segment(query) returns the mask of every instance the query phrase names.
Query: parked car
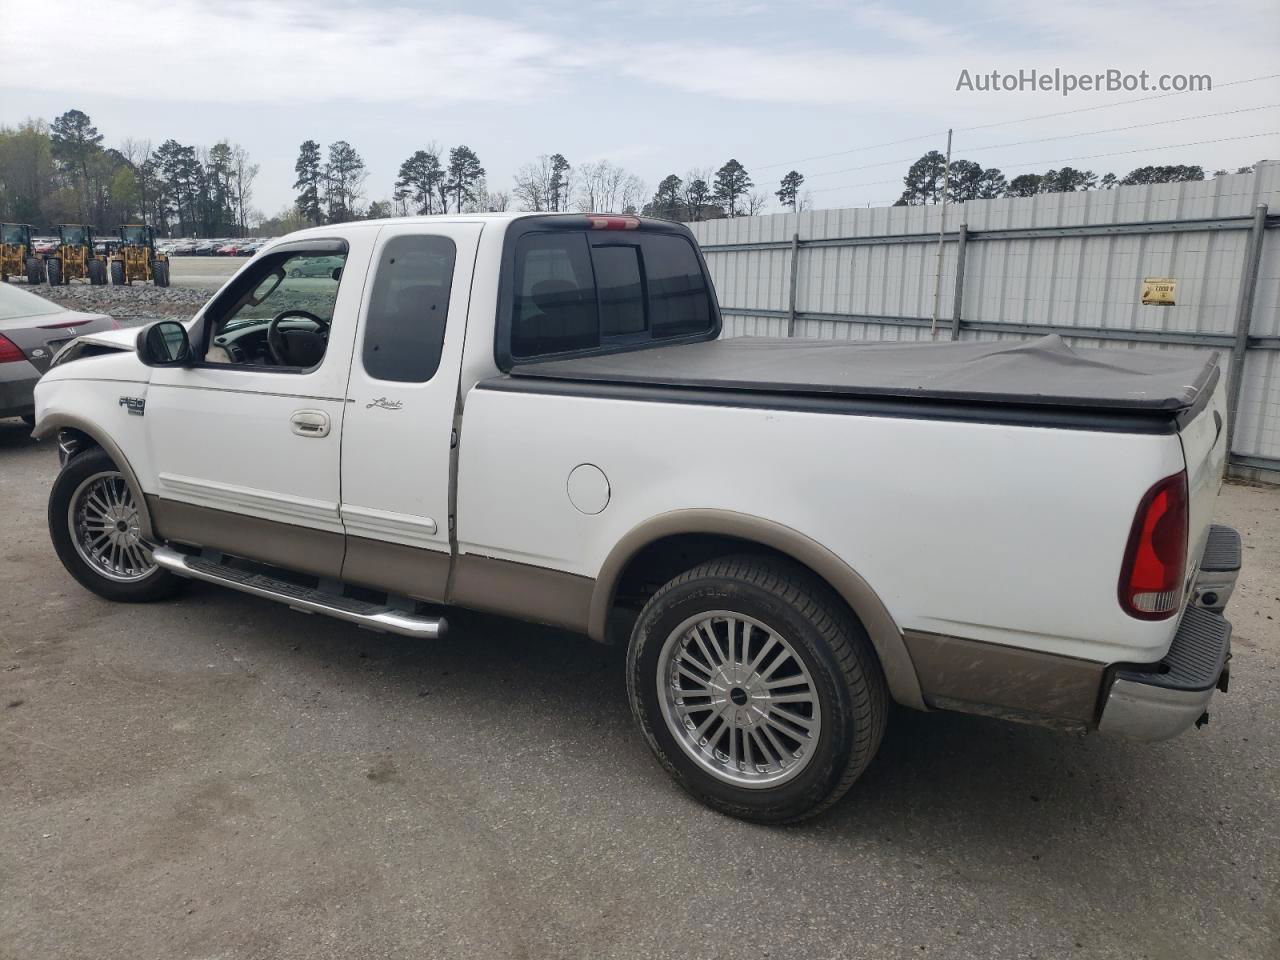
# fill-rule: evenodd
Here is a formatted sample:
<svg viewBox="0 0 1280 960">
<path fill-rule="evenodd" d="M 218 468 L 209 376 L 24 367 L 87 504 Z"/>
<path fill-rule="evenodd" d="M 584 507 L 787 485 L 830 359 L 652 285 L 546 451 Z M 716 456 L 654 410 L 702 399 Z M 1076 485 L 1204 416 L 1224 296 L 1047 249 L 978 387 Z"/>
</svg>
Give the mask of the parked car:
<svg viewBox="0 0 1280 960">
<path fill-rule="evenodd" d="M 1150 740 L 1174 736 L 1203 718 L 1215 688 L 1226 689 L 1230 625 L 1222 615 L 1240 567 L 1240 537 L 1211 521 L 1225 459 L 1225 389 L 1216 357 L 1074 349 L 1053 336 L 1021 343 L 881 344 L 722 338 L 719 309 L 700 252 L 685 226 L 635 217 L 519 214 L 346 223 L 290 235 L 236 274 L 192 320 L 82 338 L 62 354 L 36 389 L 37 436 L 58 436 L 64 464 L 50 491 L 50 536 L 65 567 L 84 587 L 115 601 L 170 597 L 185 579 L 198 579 L 369 627 L 431 641 L 446 628 L 440 604 L 494 611 L 627 644 L 627 688 L 636 723 L 664 768 L 695 796 L 723 813 L 766 822 L 796 821 L 832 805 L 866 769 L 884 734 L 890 700 L 917 710 L 951 710 Z M 300 283 L 317 261 L 341 266 Z"/>
<path fill-rule="evenodd" d="M 32 250 L 38 255 L 46 255 L 56 253 L 59 246 L 59 240 L 55 237 L 53 238 L 45 237 L 43 238 L 33 238 L 32 245 Z"/>
<path fill-rule="evenodd" d="M 169 255 L 178 256 L 188 256 L 194 254 L 197 243 L 194 241 L 184 240 L 174 243 Z"/>
<path fill-rule="evenodd" d="M 191 251 L 192 255 L 203 256 L 213 256 L 222 241 L 210 240 L 202 240 L 195 243 Z"/>
<path fill-rule="evenodd" d="M 94 333 L 117 328 L 115 322 L 105 315 L 70 311 L 39 296 L 9 284 L 0 286 L 0 418 L 20 417 L 34 426 L 34 388 L 38 379 L 49 367 L 53 357 L 62 346 L 83 333 Z"/>
<path fill-rule="evenodd" d="M 291 260 L 288 270 L 288 276 L 294 278 L 330 277 L 335 270 L 340 270 L 345 262 L 343 257 L 323 257 L 299 257 Z"/>
</svg>

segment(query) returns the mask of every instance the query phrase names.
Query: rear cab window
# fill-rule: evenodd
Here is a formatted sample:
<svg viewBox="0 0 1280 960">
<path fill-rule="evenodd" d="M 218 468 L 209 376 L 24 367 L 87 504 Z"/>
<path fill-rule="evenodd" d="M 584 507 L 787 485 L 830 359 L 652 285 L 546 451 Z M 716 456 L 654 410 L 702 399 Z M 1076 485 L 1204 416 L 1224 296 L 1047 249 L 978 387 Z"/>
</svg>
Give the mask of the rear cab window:
<svg viewBox="0 0 1280 960">
<path fill-rule="evenodd" d="M 361 361 L 367 374 L 377 380 L 407 383 L 424 383 L 431 380 L 438 369 L 443 346 L 456 253 L 455 243 L 448 237 L 412 234 L 393 237 L 384 246 L 377 262 L 366 321 Z"/>
<path fill-rule="evenodd" d="M 710 339 L 719 334 L 719 316 L 705 269 L 692 239 L 682 230 L 663 223 L 649 224 L 632 217 L 531 218 L 514 227 L 504 255 L 504 273 L 498 320 L 497 357 L 500 368 L 546 358 L 612 352 L 684 339 Z M 601 229 L 591 224 L 601 221 L 629 226 Z"/>
</svg>

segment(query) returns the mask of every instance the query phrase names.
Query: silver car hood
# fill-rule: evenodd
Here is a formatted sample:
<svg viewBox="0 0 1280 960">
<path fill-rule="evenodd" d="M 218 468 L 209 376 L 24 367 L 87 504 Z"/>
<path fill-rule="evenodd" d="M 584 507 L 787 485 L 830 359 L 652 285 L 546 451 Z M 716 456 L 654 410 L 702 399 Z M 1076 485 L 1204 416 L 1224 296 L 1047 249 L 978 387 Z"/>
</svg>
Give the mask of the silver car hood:
<svg viewBox="0 0 1280 960">
<path fill-rule="evenodd" d="M 119 329 L 107 330 L 82 335 L 64 345 L 52 359 L 50 369 L 83 356 L 87 352 L 93 356 L 108 351 L 135 352 L 138 328 Z"/>
</svg>

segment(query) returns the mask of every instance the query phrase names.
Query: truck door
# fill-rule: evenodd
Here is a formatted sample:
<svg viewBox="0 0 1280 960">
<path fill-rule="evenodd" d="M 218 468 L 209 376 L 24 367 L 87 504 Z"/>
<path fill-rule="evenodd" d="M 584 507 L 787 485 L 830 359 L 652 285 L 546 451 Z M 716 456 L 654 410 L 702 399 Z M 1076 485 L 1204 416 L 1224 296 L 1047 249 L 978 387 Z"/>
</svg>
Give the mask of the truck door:
<svg viewBox="0 0 1280 960">
<path fill-rule="evenodd" d="M 206 308 L 196 364 L 189 368 L 157 368 L 153 373 L 144 408 L 153 484 L 158 493 L 151 511 L 160 536 L 325 577 L 339 576 L 345 540 L 338 506 L 340 441 L 351 352 L 373 231 L 352 231 L 346 239 L 298 240 L 270 250 L 229 283 Z"/>
<path fill-rule="evenodd" d="M 351 363 L 341 457 L 341 515 L 347 537 L 342 579 L 427 600 L 443 600 L 450 566 L 450 500 L 452 439 L 472 274 L 482 225 L 478 223 L 435 224 L 427 221 L 382 227 L 377 236 Z"/>
</svg>

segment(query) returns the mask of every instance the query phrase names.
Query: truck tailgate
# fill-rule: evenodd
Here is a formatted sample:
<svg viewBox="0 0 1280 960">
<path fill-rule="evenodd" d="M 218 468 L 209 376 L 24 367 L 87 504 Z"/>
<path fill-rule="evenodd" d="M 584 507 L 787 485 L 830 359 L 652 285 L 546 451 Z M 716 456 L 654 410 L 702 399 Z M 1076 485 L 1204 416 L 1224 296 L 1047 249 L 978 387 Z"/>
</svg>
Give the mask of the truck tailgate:
<svg viewBox="0 0 1280 960">
<path fill-rule="evenodd" d="M 1188 486 L 1188 566 L 1186 575 L 1189 579 L 1198 568 L 1208 537 L 1216 500 L 1223 477 L 1227 442 L 1226 417 L 1226 377 L 1220 377 L 1209 401 L 1192 417 L 1181 425 L 1179 433 L 1186 463 Z"/>
</svg>

